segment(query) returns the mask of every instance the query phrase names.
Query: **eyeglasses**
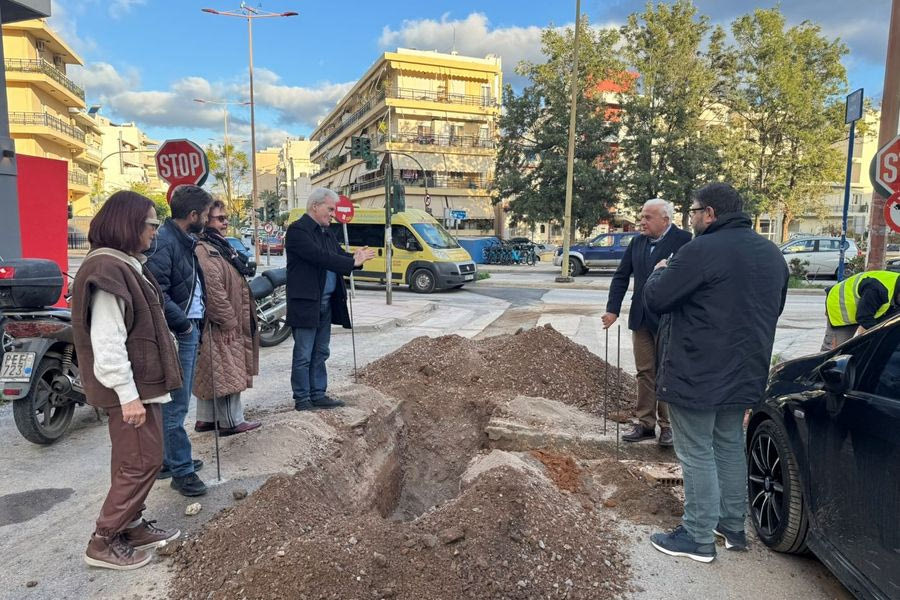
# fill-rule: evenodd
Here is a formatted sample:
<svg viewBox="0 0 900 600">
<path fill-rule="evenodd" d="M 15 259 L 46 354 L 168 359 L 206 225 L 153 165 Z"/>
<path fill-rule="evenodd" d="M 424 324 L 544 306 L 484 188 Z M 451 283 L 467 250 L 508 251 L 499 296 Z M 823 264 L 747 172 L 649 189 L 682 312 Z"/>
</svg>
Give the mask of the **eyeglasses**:
<svg viewBox="0 0 900 600">
<path fill-rule="evenodd" d="M 144 224 L 151 226 L 154 230 L 158 229 L 160 225 L 160 221 L 156 219 L 146 219 Z"/>
<path fill-rule="evenodd" d="M 693 213 L 694 212 L 706 210 L 707 207 L 691 207 L 693 208 L 689 208 L 689 212 Z"/>
<path fill-rule="evenodd" d="M 229 220 L 228 219 L 227 215 L 216 215 L 218 216 L 214 216 L 210 217 L 210 220 L 217 221 L 222 222 L 220 223 L 225 223 Z"/>
</svg>

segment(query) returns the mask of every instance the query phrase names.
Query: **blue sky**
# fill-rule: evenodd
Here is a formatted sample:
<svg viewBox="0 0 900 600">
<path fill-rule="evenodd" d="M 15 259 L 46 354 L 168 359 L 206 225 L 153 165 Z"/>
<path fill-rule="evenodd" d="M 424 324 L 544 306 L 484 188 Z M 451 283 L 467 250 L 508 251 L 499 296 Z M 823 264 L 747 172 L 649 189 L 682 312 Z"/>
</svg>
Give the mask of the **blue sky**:
<svg viewBox="0 0 900 600">
<path fill-rule="evenodd" d="M 381 52 L 401 46 L 449 51 L 454 42 L 459 53 L 480 56 L 490 52 L 502 56 L 506 80 L 518 84 L 513 69 L 521 59 L 540 61 L 540 31 L 549 25 L 564 26 L 574 22 L 574 0 L 495 0 L 339 2 L 319 0 L 257 0 L 249 5 L 273 12 L 297 11 L 296 17 L 257 20 L 254 25 L 254 56 L 258 146 L 276 142 L 285 135 L 306 135 L 374 61 Z M 84 84 L 89 102 L 103 105 L 101 113 L 119 121 L 135 121 L 155 138 L 188 137 L 202 144 L 222 137 L 222 109 L 192 102 L 193 97 L 247 100 L 247 21 L 202 13 L 200 8 L 237 9 L 240 0 L 54 0 L 51 25 L 80 53 L 85 62 L 84 70 L 73 70 L 73 77 Z M 784 0 L 781 7 L 791 25 L 807 19 L 820 24 L 827 35 L 841 38 L 851 50 L 846 60 L 851 88 L 864 86 L 868 97 L 880 98 L 890 0 L 866 0 L 865 7 L 845 0 Z M 643 0 L 582 0 L 582 10 L 595 25 L 621 25 L 630 13 L 643 10 Z M 715 23 L 727 24 L 736 16 L 775 5 L 775 1 L 695 0 L 698 9 Z M 249 140 L 249 110 L 234 106 L 232 137 Z"/>
</svg>

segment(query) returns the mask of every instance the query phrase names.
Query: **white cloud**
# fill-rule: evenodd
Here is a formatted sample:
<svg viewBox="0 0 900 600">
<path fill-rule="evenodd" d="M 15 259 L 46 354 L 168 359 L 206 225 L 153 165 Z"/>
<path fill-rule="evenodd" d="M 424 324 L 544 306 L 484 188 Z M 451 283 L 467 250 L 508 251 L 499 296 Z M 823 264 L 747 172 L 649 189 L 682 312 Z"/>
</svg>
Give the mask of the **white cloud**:
<svg viewBox="0 0 900 600">
<path fill-rule="evenodd" d="M 126 69 L 124 74 L 118 72 L 113 65 L 104 62 L 88 63 L 83 67 L 70 67 L 67 73 L 73 80 L 87 90 L 92 98 L 102 100 L 121 93 L 139 88 L 139 75 L 136 69 L 132 68 Z"/>
<path fill-rule="evenodd" d="M 122 17 L 130 12 L 134 7 L 145 4 L 147 0 L 113 0 L 109 3 L 108 10 L 109 14 L 112 18 L 117 19 Z"/>
<path fill-rule="evenodd" d="M 462 19 L 451 20 L 447 14 L 443 15 L 440 21 L 429 19 L 407 20 L 397 31 L 385 26 L 379 39 L 379 45 L 387 50 L 402 47 L 449 52 L 455 48 L 461 55 L 481 57 L 491 54 L 501 57 L 504 76 L 507 80 L 518 80 L 514 70 L 519 61 L 541 62 L 542 58 L 541 45 L 542 28 L 537 26 L 522 27 L 518 26 L 492 28 L 486 15 L 479 13 L 473 13 Z"/>
<path fill-rule="evenodd" d="M 278 115 L 279 122 L 283 124 L 301 124 L 314 127 L 317 121 L 326 115 L 353 86 L 355 82 L 336 83 L 324 82 L 313 87 L 289 86 L 280 83 L 280 76 L 267 69 L 259 69 L 256 73 L 254 96 L 258 108 L 267 107 L 274 109 Z"/>
<path fill-rule="evenodd" d="M 83 12 L 83 6 L 77 3 L 73 5 L 67 0 L 51 0 L 51 15 L 47 20 L 48 26 L 70 45 L 75 51 L 82 54 L 93 51 L 98 47 L 96 41 L 89 37 L 85 38 L 78 33 L 77 22 L 77 16 Z"/>
</svg>

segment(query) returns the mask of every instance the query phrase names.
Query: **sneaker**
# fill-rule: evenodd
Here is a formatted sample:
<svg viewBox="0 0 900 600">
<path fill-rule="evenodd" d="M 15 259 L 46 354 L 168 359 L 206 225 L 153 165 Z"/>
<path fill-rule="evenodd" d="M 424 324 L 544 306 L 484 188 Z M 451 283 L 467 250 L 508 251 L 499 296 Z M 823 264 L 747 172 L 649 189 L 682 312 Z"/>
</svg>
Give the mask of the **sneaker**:
<svg viewBox="0 0 900 600">
<path fill-rule="evenodd" d="M 699 562 L 708 563 L 714 560 L 716 556 L 715 543 L 697 544 L 681 525 L 669 533 L 658 533 L 651 535 L 651 543 L 658 550 L 668 555 L 686 557 Z"/>
<path fill-rule="evenodd" d="M 232 428 L 220 429 L 218 434 L 221 436 L 229 436 L 254 430 L 261 426 L 261 422 L 257 421 L 251 421 L 249 422 L 245 421 Z"/>
<path fill-rule="evenodd" d="M 137 550 L 126 541 L 121 533 L 110 536 L 101 536 L 96 534 L 92 535 L 84 556 L 84 561 L 91 566 L 119 570 L 130 570 L 142 567 L 152 560 L 152 554 L 144 550 Z"/>
<path fill-rule="evenodd" d="M 344 402 L 340 400 L 332 398 L 326 395 L 319 399 L 311 399 L 310 401 L 313 407 L 321 409 L 328 409 L 340 407 L 345 406 Z"/>
<path fill-rule="evenodd" d="M 182 477 L 176 476 L 172 477 L 172 481 L 170 482 L 170 486 L 184 496 L 188 497 L 201 496 L 207 494 L 207 487 L 194 472 Z"/>
<path fill-rule="evenodd" d="M 300 401 L 295 401 L 295 411 L 311 411 L 315 408 L 312 403 L 308 400 L 304 400 Z"/>
<path fill-rule="evenodd" d="M 632 430 L 622 435 L 621 440 L 628 442 L 638 442 L 647 439 L 655 439 L 655 431 L 652 429 L 646 428 L 639 423 L 633 426 Z"/>
<path fill-rule="evenodd" d="M 142 523 L 136 527 L 124 530 L 122 535 L 126 542 L 136 550 L 143 550 L 158 547 L 164 543 L 177 539 L 181 533 L 179 529 L 169 530 L 164 530 L 159 528 L 154 525 L 156 521 L 142 519 Z"/>
<path fill-rule="evenodd" d="M 167 479 L 172 477 L 172 474 L 170 470 L 164 466 L 157 475 L 156 479 L 159 480 Z M 203 461 L 199 459 L 193 459 L 193 469 L 195 473 L 202 469 L 203 465 Z"/>
<path fill-rule="evenodd" d="M 747 550 L 748 546 L 746 535 L 744 531 L 732 531 L 723 527 L 718 523 L 713 532 L 716 536 L 721 538 L 724 540 L 725 548 L 729 550 L 742 551 Z"/>
<path fill-rule="evenodd" d="M 658 445 L 662 447 L 673 447 L 673 433 L 671 427 L 661 427 L 659 436 L 658 441 Z"/>
</svg>

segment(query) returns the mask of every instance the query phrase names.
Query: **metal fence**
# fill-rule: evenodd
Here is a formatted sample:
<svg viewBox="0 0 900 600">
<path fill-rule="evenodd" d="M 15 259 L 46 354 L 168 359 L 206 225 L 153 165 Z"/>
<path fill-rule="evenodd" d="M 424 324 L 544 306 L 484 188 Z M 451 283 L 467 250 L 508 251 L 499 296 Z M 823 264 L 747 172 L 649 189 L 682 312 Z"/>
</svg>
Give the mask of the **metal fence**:
<svg viewBox="0 0 900 600">
<path fill-rule="evenodd" d="M 37 126 L 45 126 L 63 133 L 82 142 L 85 142 L 85 132 L 77 127 L 65 122 L 59 118 L 47 113 L 33 112 L 9 112 L 9 124 L 15 124 Z"/>
<path fill-rule="evenodd" d="M 9 72 L 34 72 L 46 74 L 64 87 L 83 100 L 85 99 L 85 94 L 84 90 L 70 79 L 60 70 L 56 68 L 53 64 L 43 59 L 29 59 L 7 58 L 5 61 L 5 69 Z"/>
</svg>

